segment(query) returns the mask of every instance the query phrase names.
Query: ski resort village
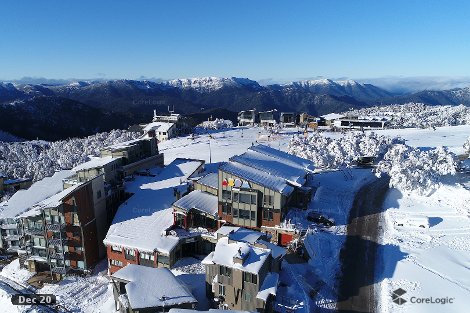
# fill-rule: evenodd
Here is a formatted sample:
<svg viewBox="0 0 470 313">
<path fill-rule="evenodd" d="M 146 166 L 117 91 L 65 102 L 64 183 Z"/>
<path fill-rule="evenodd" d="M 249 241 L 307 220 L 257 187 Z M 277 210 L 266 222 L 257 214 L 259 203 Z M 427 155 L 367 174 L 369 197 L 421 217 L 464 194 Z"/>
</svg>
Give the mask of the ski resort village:
<svg viewBox="0 0 470 313">
<path fill-rule="evenodd" d="M 315 117 L 304 113 L 247 110 L 239 113 L 237 122 L 211 118 L 194 128 L 180 114 L 154 114 L 152 122 L 81 139 L 75 138 L 54 142 L 37 141 L 4 143 L 0 147 L 0 260 L 0 312 L 119 312 L 123 313 L 166 312 L 177 313 L 234 311 L 267 313 L 358 312 L 466 312 L 470 304 L 470 115 L 469 108 L 450 106 L 430 107 L 408 104 L 358 110 Z M 55 304 L 38 303 L 18 306 L 11 302 L 18 295 L 54 295 Z"/>
</svg>

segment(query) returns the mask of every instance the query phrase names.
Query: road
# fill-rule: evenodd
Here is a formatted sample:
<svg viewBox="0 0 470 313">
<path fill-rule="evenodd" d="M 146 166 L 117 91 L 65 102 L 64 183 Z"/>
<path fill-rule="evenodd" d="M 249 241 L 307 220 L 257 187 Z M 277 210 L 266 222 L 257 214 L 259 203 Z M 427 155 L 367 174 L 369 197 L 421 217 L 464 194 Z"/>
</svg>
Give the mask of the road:
<svg viewBox="0 0 470 313">
<path fill-rule="evenodd" d="M 340 254 L 342 265 L 342 275 L 339 285 L 339 294 L 337 308 L 339 312 L 376 312 L 377 304 L 377 300 L 375 296 L 375 266 L 377 250 L 378 246 L 377 242 L 380 232 L 378 225 L 383 202 L 385 194 L 388 189 L 389 177 L 382 177 L 367 185 L 362 188 L 357 195 L 350 213 L 347 228 L 347 236 L 345 244 Z"/>
</svg>

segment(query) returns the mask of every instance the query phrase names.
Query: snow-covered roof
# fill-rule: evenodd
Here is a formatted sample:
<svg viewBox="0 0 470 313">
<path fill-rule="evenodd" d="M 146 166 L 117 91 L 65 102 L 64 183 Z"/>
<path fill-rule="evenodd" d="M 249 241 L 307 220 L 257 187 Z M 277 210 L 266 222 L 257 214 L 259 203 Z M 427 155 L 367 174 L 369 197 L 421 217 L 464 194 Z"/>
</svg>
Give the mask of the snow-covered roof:
<svg viewBox="0 0 470 313">
<path fill-rule="evenodd" d="M 78 171 L 96 168 L 100 168 L 104 166 L 117 160 L 119 158 L 114 158 L 111 156 L 107 156 L 103 157 L 95 157 L 84 163 L 80 164 L 72 169 L 74 171 Z"/>
<path fill-rule="evenodd" d="M 197 182 L 203 185 L 207 186 L 211 188 L 218 189 L 218 173 L 210 173 L 206 175 L 198 180 Z"/>
<path fill-rule="evenodd" d="M 137 309 L 180 305 L 178 304 L 197 303 L 197 301 L 186 285 L 182 282 L 167 268 L 154 268 L 133 264 L 129 264 L 115 273 L 111 277 L 129 282 L 125 286 L 127 297 L 132 308 Z"/>
<path fill-rule="evenodd" d="M 245 228 L 239 228 L 229 233 L 228 236 L 230 240 L 249 243 L 254 244 L 260 237 L 264 237 L 265 235 L 266 234 L 260 232 Z"/>
<path fill-rule="evenodd" d="M 308 171 L 304 168 L 286 158 L 281 158 L 251 150 L 249 150 L 241 155 L 232 157 L 230 160 L 266 172 L 270 174 L 301 185 L 305 184 L 305 176 L 307 175 Z"/>
<path fill-rule="evenodd" d="M 73 175 L 75 172 L 68 170 L 64 170 L 55 173 L 53 176 L 45 178 L 39 181 L 35 182 L 32 186 L 25 190 L 19 190 L 7 201 L 0 207 L 0 218 L 13 218 L 21 214 L 36 204 L 53 195 L 63 190 L 63 180 Z"/>
<path fill-rule="evenodd" d="M 275 244 L 261 239 L 256 242 L 266 247 L 271 250 L 271 255 L 274 257 L 272 258 L 277 258 L 286 255 L 287 251 L 286 249 Z"/>
<path fill-rule="evenodd" d="M 239 163 L 233 162 L 227 162 L 220 167 L 220 171 L 221 170 L 241 178 L 252 182 L 278 192 L 282 194 L 288 195 L 294 191 L 294 188 L 287 183 L 285 179 L 278 177 L 257 169 Z"/>
<path fill-rule="evenodd" d="M 274 272 L 269 272 L 266 276 L 256 297 L 258 299 L 260 299 L 266 302 L 270 294 L 271 295 L 276 296 L 277 292 L 277 288 L 279 279 L 279 274 Z"/>
<path fill-rule="evenodd" d="M 181 198 L 174 203 L 173 206 L 177 207 L 187 212 L 192 209 L 194 209 L 211 215 L 216 217 L 218 210 L 218 197 L 214 195 L 198 190 L 194 190 Z"/>
<path fill-rule="evenodd" d="M 222 226 L 214 233 L 216 234 L 220 234 L 226 236 L 231 232 L 240 229 L 240 227 L 236 226 Z"/>
<path fill-rule="evenodd" d="M 125 190 L 135 194 L 119 207 L 117 212 L 106 236 L 104 243 L 108 245 L 117 245 L 150 252 L 157 251 L 168 254 L 177 244 L 180 238 L 172 235 L 165 236 L 161 234 L 173 224 L 173 214 L 172 205 L 175 200 L 173 188 L 177 188 L 202 164 L 200 161 L 185 159 L 176 159 L 167 166 L 155 177 L 149 177 L 139 176 L 133 181 L 126 183 Z"/>
<path fill-rule="evenodd" d="M 153 130 L 161 132 L 168 132 L 169 129 L 175 125 L 175 123 L 163 122 L 151 122 L 145 126 L 143 130 L 146 132 Z"/>
<path fill-rule="evenodd" d="M 277 149 L 272 148 L 268 146 L 259 144 L 261 145 L 256 145 L 249 148 L 249 150 L 255 151 L 278 159 L 283 162 L 292 166 L 296 166 L 303 169 L 313 172 L 315 169 L 314 163 L 311 161 L 282 151 Z"/>
<path fill-rule="evenodd" d="M 152 138 L 148 138 L 142 137 L 140 138 L 139 138 L 123 142 L 111 145 L 107 147 L 105 147 L 105 149 L 109 149 L 113 151 L 118 150 L 137 145 L 139 142 L 149 140 Z"/>
<path fill-rule="evenodd" d="M 48 208 L 53 208 L 58 206 L 61 204 L 63 199 L 87 183 L 87 182 L 74 185 L 58 193 L 47 198 L 33 206 L 31 209 L 19 215 L 19 217 L 24 217 L 33 216 L 39 214 L 41 209 Z"/>
<path fill-rule="evenodd" d="M 247 272 L 257 274 L 270 255 L 271 251 L 268 249 L 257 248 L 243 242 L 228 243 L 228 237 L 221 237 L 217 243 L 214 252 L 212 252 L 201 262 L 204 264 L 217 264 L 241 270 Z M 234 257 L 243 257 L 243 264 L 233 262 L 233 260 Z M 240 256 L 239 250 L 242 252 Z"/>
<path fill-rule="evenodd" d="M 326 120 L 333 120 L 345 117 L 345 115 L 341 114 L 334 113 L 330 113 L 328 114 L 320 116 Z"/>
</svg>

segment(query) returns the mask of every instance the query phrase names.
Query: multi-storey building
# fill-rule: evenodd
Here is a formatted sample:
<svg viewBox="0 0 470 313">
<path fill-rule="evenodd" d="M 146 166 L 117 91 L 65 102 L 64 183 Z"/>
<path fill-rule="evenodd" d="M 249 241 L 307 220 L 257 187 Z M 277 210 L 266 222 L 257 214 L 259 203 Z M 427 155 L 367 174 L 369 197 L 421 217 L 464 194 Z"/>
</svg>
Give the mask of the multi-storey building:
<svg viewBox="0 0 470 313">
<path fill-rule="evenodd" d="M 254 109 L 252 110 L 242 111 L 238 113 L 238 125 L 241 126 L 253 126 L 256 124 L 257 120 L 256 110 Z"/>
<path fill-rule="evenodd" d="M 263 145 L 249 147 L 247 152 L 241 155 L 232 157 L 229 161 L 221 165 L 218 172 L 218 196 L 219 206 L 218 215 L 224 220 L 231 224 L 251 228 L 272 227 L 279 225 L 286 215 L 289 207 L 306 208 L 311 198 L 313 189 L 305 186 L 314 169 L 312 162 Z"/>
<path fill-rule="evenodd" d="M 66 189 L 59 193 L 44 200 L 28 211 L 19 216 L 22 221 L 25 237 L 25 248 L 18 252 L 21 261 L 32 271 L 45 270 L 49 269 L 58 278 L 70 272 L 84 272 L 91 269 L 106 253 L 102 242 L 107 228 L 106 201 L 104 194 L 104 185 L 103 174 L 92 179 L 75 185 Z"/>
<path fill-rule="evenodd" d="M 64 170 L 55 173 L 53 176 L 45 178 L 39 181 L 35 182 L 32 186 L 27 189 L 18 191 L 7 201 L 0 206 L 0 249 L 8 253 L 14 253 L 24 245 L 24 237 L 22 224 L 18 216 L 29 210 L 34 206 L 45 199 L 63 190 L 63 180 L 73 175 L 73 172 L 68 170 Z"/>
<path fill-rule="evenodd" d="M 215 301 L 215 305 L 220 309 L 231 310 L 240 310 L 264 312 L 271 312 L 276 295 L 279 277 L 278 273 L 280 260 L 285 254 L 285 250 L 258 238 L 262 238 L 263 234 L 247 230 L 229 229 L 228 236 L 218 234 L 218 240 L 214 250 L 201 262 L 205 265 L 206 273 L 206 295 Z M 239 241 L 235 239 L 247 239 L 248 241 Z M 254 239 L 253 243 L 247 242 Z"/>
</svg>

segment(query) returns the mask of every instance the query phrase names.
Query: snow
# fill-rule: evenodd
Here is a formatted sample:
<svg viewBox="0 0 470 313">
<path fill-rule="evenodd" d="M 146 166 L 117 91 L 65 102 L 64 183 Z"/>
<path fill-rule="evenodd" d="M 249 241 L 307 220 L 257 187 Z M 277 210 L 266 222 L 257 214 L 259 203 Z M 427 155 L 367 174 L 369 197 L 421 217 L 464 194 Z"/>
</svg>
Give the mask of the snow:
<svg viewBox="0 0 470 313">
<path fill-rule="evenodd" d="M 228 162 L 220 166 L 220 170 L 236 176 L 242 179 L 246 179 L 247 180 L 265 187 L 272 190 L 280 192 L 282 194 L 287 195 L 291 194 L 294 190 L 294 188 L 288 184 L 286 180 L 263 171 L 241 164 L 233 162 Z"/>
<path fill-rule="evenodd" d="M 269 272 L 266 276 L 256 297 L 258 299 L 260 299 L 266 302 L 270 294 L 271 295 L 276 296 L 279 279 L 279 274 L 274 272 Z"/>
<path fill-rule="evenodd" d="M 229 78 L 215 77 L 196 77 L 194 78 L 176 79 L 164 82 L 161 84 L 172 86 L 177 88 L 186 90 L 191 89 L 199 92 L 203 92 L 214 91 L 220 89 L 224 87 L 232 87 L 251 86 L 261 88 L 256 81 L 253 81 L 246 78 L 239 78 L 233 77 Z"/>
<path fill-rule="evenodd" d="M 380 282 L 380 308 L 382 312 L 406 312 L 412 310 L 416 312 L 463 312 L 468 310 L 470 295 L 470 277 L 467 272 L 470 267 L 470 247 L 468 239 L 470 234 L 470 191 L 468 187 L 468 176 L 459 175 L 449 178 L 447 182 L 428 197 L 411 194 L 402 194 L 396 189 L 390 189 L 384 202 L 384 211 L 381 223 L 385 233 L 380 243 L 385 247 L 396 247 L 392 249 L 381 249 L 378 266 L 377 275 Z M 430 219 L 430 228 L 426 229 L 397 227 L 393 224 L 396 219 L 402 215 L 411 216 L 424 216 Z M 411 297 L 431 297 L 436 298 L 451 297 L 455 299 L 452 304 L 421 304 L 411 303 Z M 402 288 L 408 292 L 403 296 L 408 302 L 399 306 L 390 301 L 390 293 L 397 288 Z"/>
<path fill-rule="evenodd" d="M 128 281 L 125 287 L 128 299 L 132 308 L 135 309 L 170 306 L 186 303 L 196 303 L 197 301 L 188 289 L 188 287 L 178 279 L 175 276 L 168 268 L 154 268 L 132 264 L 129 264 L 112 275 L 113 278 Z"/>
<path fill-rule="evenodd" d="M 79 171 L 89 169 L 99 168 L 104 166 L 115 161 L 117 159 L 110 156 L 107 156 L 103 157 L 93 157 L 87 162 L 81 164 L 73 168 L 72 170 L 76 172 Z"/>
<path fill-rule="evenodd" d="M 294 166 L 288 163 L 283 160 L 272 157 L 252 150 L 249 150 L 241 155 L 232 157 L 230 160 L 271 174 L 275 176 L 280 177 L 288 181 L 292 181 L 298 184 L 304 184 L 307 173 L 305 169 Z"/>
<path fill-rule="evenodd" d="M 32 272 L 29 272 L 28 270 L 20 268 L 19 259 L 15 259 L 10 263 L 8 264 L 1 270 L 0 275 L 9 279 L 21 285 L 25 285 L 30 278 L 36 273 Z"/>
<path fill-rule="evenodd" d="M 334 120 L 339 119 L 345 117 L 345 115 L 336 113 L 329 113 L 331 114 L 322 115 L 321 117 L 325 119 L 326 120 Z"/>
<path fill-rule="evenodd" d="M 29 188 L 25 190 L 19 190 L 6 202 L 0 206 L 0 218 L 11 218 L 15 217 L 29 209 L 34 205 L 63 190 L 63 179 L 70 177 L 74 174 L 71 170 L 64 170 L 55 173 L 52 177 L 47 177 L 35 183 Z"/>
<path fill-rule="evenodd" d="M 208 264 L 212 263 L 221 265 L 251 273 L 257 274 L 265 262 L 266 262 L 271 251 L 268 249 L 264 249 L 253 247 L 246 243 L 240 242 L 229 243 L 227 236 L 219 239 L 216 245 L 215 251 L 204 259 L 203 264 Z M 233 259 L 234 257 L 243 258 L 243 264 L 238 263 L 234 263 Z M 240 249 L 241 255 L 239 252 Z"/>
<path fill-rule="evenodd" d="M 155 177 L 145 177 L 139 176 L 133 181 L 125 184 L 126 191 L 135 194 L 119 207 L 112 224 L 105 238 L 104 243 L 108 245 L 115 245 L 132 248 L 136 248 L 140 251 L 152 252 L 156 250 L 160 252 L 168 254 L 177 245 L 179 238 L 171 235 L 165 236 L 161 233 L 173 224 L 173 214 L 172 205 L 175 200 L 174 192 L 173 188 L 180 186 L 189 176 L 201 166 L 201 162 L 193 160 L 178 159 L 166 167 Z"/>
<path fill-rule="evenodd" d="M 214 195 L 198 190 L 194 190 L 181 198 L 174 203 L 173 206 L 177 207 L 187 212 L 192 209 L 194 209 L 202 212 L 207 213 L 213 216 L 216 216 L 218 211 L 218 197 Z"/>
<path fill-rule="evenodd" d="M 153 130 L 161 132 L 168 132 L 168 130 L 174 126 L 175 126 L 175 123 L 159 122 L 151 122 L 144 127 L 144 132 L 149 132 L 147 131 Z"/>
<path fill-rule="evenodd" d="M 218 173 L 210 173 L 206 175 L 198 180 L 197 182 L 203 185 L 216 189 L 218 189 Z"/>
<path fill-rule="evenodd" d="M 73 192 L 82 187 L 85 183 L 81 183 L 72 186 L 40 202 L 35 205 L 29 210 L 28 210 L 20 215 L 18 216 L 21 217 L 34 216 L 40 214 L 42 209 L 47 208 L 54 208 L 58 206 L 62 203 L 62 200 Z"/>
<path fill-rule="evenodd" d="M 231 240 L 235 241 L 248 243 L 253 244 L 257 241 L 260 239 L 258 238 L 265 236 L 266 234 L 260 232 L 245 228 L 239 228 L 235 230 L 234 230 L 228 234 L 228 238 Z"/>
<path fill-rule="evenodd" d="M 114 312 L 114 300 L 112 287 L 106 274 L 107 260 L 102 260 L 95 268 L 92 275 L 85 277 L 74 276 L 67 277 L 56 284 L 47 284 L 38 292 L 42 294 L 52 294 L 56 295 L 58 303 L 69 312 L 96 313 L 107 313 Z"/>
</svg>

